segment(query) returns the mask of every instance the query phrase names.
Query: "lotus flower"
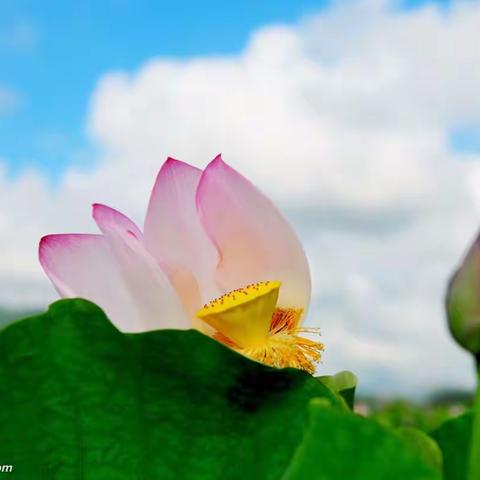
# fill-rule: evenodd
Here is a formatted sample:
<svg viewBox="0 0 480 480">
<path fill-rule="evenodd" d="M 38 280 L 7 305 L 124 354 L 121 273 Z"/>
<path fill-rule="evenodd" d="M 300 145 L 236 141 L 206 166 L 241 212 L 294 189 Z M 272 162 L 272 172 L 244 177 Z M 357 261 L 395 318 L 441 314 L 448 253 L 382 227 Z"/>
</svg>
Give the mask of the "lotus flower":
<svg viewBox="0 0 480 480">
<path fill-rule="evenodd" d="M 40 241 L 39 256 L 43 268 L 62 297 L 81 297 L 98 304 L 121 331 L 134 332 L 166 328 L 184 329 L 194 327 L 253 359 L 275 366 L 300 368 L 313 373 L 323 347 L 321 343 L 302 337 L 302 333 L 311 331 L 300 326 L 308 306 L 310 294 L 310 278 L 308 264 L 303 250 L 295 233 L 273 204 L 247 180 L 217 156 L 203 171 L 185 163 L 169 158 L 162 166 L 153 189 L 146 216 L 143 233 L 130 219 L 116 210 L 101 204 L 93 204 L 93 217 L 102 234 L 59 234 L 46 236 Z"/>
</svg>

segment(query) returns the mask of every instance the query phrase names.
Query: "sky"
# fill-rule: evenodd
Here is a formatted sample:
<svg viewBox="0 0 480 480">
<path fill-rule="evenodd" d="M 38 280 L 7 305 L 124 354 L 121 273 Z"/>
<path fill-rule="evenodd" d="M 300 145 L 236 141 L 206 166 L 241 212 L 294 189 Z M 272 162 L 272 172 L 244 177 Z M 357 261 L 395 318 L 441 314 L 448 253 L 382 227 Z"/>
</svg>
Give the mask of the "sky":
<svg viewBox="0 0 480 480">
<path fill-rule="evenodd" d="M 56 180 L 71 163 L 88 168 L 92 161 L 93 148 L 84 128 L 88 100 L 101 73 L 118 69 L 135 70 L 147 59 L 157 56 L 184 58 L 201 55 L 221 55 L 238 54 L 245 46 L 251 33 L 263 25 L 280 22 L 291 23 L 328 7 L 328 0 L 305 0 L 224 2 L 220 1 L 196 2 L 189 0 L 169 2 L 114 0 L 99 2 L 65 2 L 54 0 L 48 2 L 5 0 L 0 7 L 0 60 L 2 67 L 0 78 L 0 152 L 6 159 L 10 173 L 15 174 L 29 167 L 40 169 Z M 407 0 L 396 6 L 405 10 L 417 8 L 425 2 Z M 456 141 L 471 143 L 465 136 L 472 133 L 461 130 Z M 441 0 L 437 5 L 448 6 L 447 2 Z"/>
<path fill-rule="evenodd" d="M 281 208 L 298 231 L 307 252 L 313 276 L 313 299 L 308 323 L 321 327 L 326 350 L 321 372 L 349 369 L 359 374 L 363 391 L 385 394 L 425 393 L 444 385 L 468 387 L 474 383 L 469 358 L 448 338 L 442 308 L 445 283 L 480 226 L 480 54 L 476 45 L 480 6 L 476 1 L 431 2 L 374 0 L 253 2 L 159 2 L 115 0 L 101 2 L 21 1 L 3 0 L 0 11 L 0 305 L 18 308 L 42 307 L 57 297 L 37 263 L 37 240 L 47 232 L 96 231 L 89 217 L 90 203 L 100 201 L 125 211 L 141 224 L 154 176 L 167 154 L 202 167 L 221 150 L 225 159 L 265 191 Z"/>
<path fill-rule="evenodd" d="M 88 99 L 100 75 L 104 72 L 120 69 L 135 70 L 147 59 L 157 56 L 186 58 L 198 55 L 226 55 L 239 53 L 245 45 L 251 32 L 265 24 L 276 22 L 293 22 L 304 15 L 321 9 L 326 2 L 319 0 L 307 0 L 278 2 L 270 0 L 259 3 L 252 0 L 233 3 L 218 1 L 196 2 L 189 0 L 169 2 L 115 0 L 99 2 L 30 1 L 26 2 L 5 0 L 0 7 L 0 60 L 3 67 L 0 79 L 3 85 L 4 110 L 11 115 L 3 115 L 0 139 L 3 154 L 8 160 L 11 172 L 15 173 L 30 165 L 40 168 L 56 179 L 71 162 L 86 166 L 91 162 L 91 146 L 85 135 L 84 126 Z M 72 150 L 76 151 L 76 158 L 72 158 Z M 31 140 L 25 143 L 26 134 Z"/>
</svg>

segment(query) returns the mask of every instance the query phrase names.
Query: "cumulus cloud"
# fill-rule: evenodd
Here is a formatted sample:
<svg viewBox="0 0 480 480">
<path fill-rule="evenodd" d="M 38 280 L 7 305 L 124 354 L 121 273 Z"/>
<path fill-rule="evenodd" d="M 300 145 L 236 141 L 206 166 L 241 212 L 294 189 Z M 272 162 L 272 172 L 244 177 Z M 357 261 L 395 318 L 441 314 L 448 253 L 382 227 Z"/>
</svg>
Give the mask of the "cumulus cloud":
<svg viewBox="0 0 480 480">
<path fill-rule="evenodd" d="M 40 175 L 30 172 L 12 182 L 0 174 L 3 236 L 0 241 L 0 284 L 15 287 L 0 290 L 1 300 L 32 302 L 50 298 L 35 261 L 34 242 L 45 231 L 91 231 L 87 205 L 94 200 L 110 203 L 141 220 L 155 172 L 164 158 L 171 155 L 201 166 L 219 152 L 281 205 L 300 232 L 310 260 L 314 279 L 313 304 L 309 324 L 321 326 L 327 348 L 322 371 L 348 368 L 360 373 L 366 389 L 387 392 L 425 391 L 440 384 L 467 386 L 472 383 L 469 360 L 449 339 L 443 320 L 442 299 L 447 278 L 478 227 L 480 160 L 474 155 L 467 159 L 449 149 L 449 131 L 460 126 L 480 126 L 480 53 L 473 43 L 480 20 L 479 4 L 459 1 L 447 15 L 432 7 L 402 13 L 379 1 L 337 2 L 328 10 L 292 26 L 274 25 L 255 32 L 242 54 L 225 57 L 201 57 L 184 60 L 158 58 L 147 61 L 137 72 L 108 72 L 98 82 L 89 107 L 88 130 L 102 153 L 94 172 L 69 171 L 54 192 Z"/>
</svg>

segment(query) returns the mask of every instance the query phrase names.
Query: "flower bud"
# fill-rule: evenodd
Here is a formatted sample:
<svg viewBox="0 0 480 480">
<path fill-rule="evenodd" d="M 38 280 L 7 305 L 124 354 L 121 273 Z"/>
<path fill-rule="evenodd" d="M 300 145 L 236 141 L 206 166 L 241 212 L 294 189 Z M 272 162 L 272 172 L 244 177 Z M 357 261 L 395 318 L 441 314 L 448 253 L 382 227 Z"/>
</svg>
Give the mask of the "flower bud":
<svg viewBox="0 0 480 480">
<path fill-rule="evenodd" d="M 446 309 L 449 327 L 450 331 L 457 342 L 465 349 L 478 356 L 480 353 L 480 237 L 478 237 L 468 252 L 463 262 L 450 280 L 447 292 L 446 301 Z"/>
</svg>

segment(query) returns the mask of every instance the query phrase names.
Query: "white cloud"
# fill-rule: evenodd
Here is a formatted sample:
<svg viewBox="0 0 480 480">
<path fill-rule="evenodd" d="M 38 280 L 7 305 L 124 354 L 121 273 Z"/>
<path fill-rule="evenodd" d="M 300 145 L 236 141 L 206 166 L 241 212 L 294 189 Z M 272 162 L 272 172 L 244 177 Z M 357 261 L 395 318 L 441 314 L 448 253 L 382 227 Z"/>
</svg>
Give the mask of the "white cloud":
<svg viewBox="0 0 480 480">
<path fill-rule="evenodd" d="M 88 174 L 70 171 L 53 194 L 40 176 L 30 173 L 12 182 L 3 177 L 0 197 L 7 234 L 0 239 L 0 284 L 8 283 L 12 266 L 16 284 L 33 286 L 17 292 L 17 300 L 32 301 L 43 297 L 45 285 L 35 261 L 35 240 L 46 231 L 89 231 L 88 204 L 96 200 L 110 203 L 141 220 L 154 175 L 167 154 L 202 166 L 220 150 L 229 161 L 281 204 L 299 230 L 305 242 L 314 275 L 314 302 L 310 323 L 321 326 L 327 348 L 323 370 L 349 368 L 360 373 L 365 385 L 382 392 L 407 392 L 418 386 L 423 391 L 440 384 L 471 385 L 470 360 L 450 341 L 443 321 L 442 300 L 446 279 L 475 232 L 479 218 L 480 157 L 466 161 L 448 149 L 448 131 L 459 125 L 480 125 L 480 51 L 474 47 L 480 18 L 480 4 L 459 1 L 447 16 L 432 7 L 408 12 L 395 12 L 379 1 L 339 2 L 328 11 L 293 26 L 272 26 L 257 31 L 241 55 L 228 57 L 204 57 L 188 60 L 152 59 L 135 73 L 115 72 L 102 76 L 91 100 L 88 129 L 104 153 L 96 171 Z M 3 300 L 12 299 L 8 290 L 0 289 Z"/>
</svg>

